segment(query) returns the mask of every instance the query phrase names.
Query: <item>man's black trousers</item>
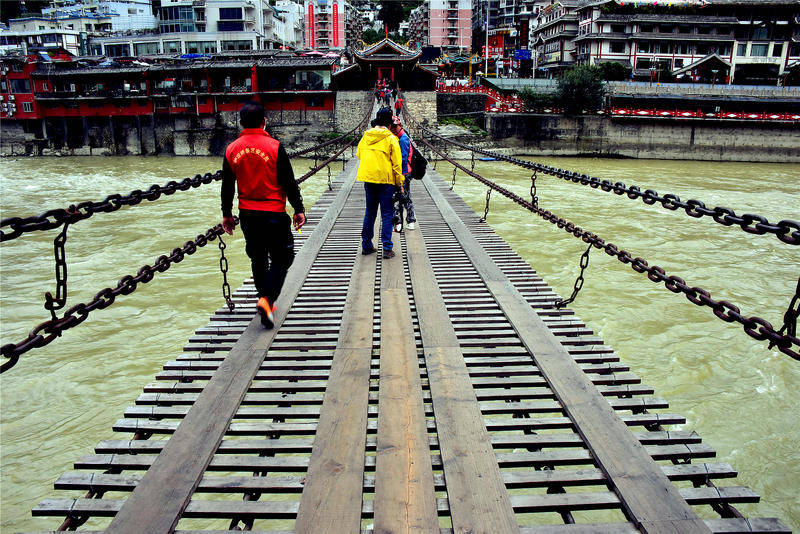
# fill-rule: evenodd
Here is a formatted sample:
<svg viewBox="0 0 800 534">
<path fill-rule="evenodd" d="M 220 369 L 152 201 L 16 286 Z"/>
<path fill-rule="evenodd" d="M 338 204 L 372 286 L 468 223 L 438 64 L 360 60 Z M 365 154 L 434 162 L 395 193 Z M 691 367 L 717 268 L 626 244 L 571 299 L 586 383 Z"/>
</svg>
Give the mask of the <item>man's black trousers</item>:
<svg viewBox="0 0 800 534">
<path fill-rule="evenodd" d="M 239 215 L 241 226 L 246 242 L 246 252 L 251 261 L 253 277 L 259 297 L 266 297 L 272 306 L 280 294 L 287 272 L 294 259 L 294 244 L 291 229 L 291 217 L 286 213 L 239 209 Z"/>
</svg>

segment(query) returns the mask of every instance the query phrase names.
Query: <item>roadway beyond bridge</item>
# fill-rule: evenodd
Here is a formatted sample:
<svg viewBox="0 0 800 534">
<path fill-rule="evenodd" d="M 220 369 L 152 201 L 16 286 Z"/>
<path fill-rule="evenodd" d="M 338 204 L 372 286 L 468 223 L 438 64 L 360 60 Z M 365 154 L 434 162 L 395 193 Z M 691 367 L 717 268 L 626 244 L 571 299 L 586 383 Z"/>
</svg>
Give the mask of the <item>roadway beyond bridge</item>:
<svg viewBox="0 0 800 534">
<path fill-rule="evenodd" d="M 714 452 L 695 432 L 669 429 L 686 421 L 645 385 L 569 309 L 553 307 L 558 297 L 432 170 L 413 190 L 419 230 L 393 234 L 398 255 L 389 260 L 359 254 L 364 189 L 354 181 L 358 161 L 353 158 L 310 212 L 310 222 L 297 242 L 302 244 L 283 290 L 274 330 L 264 330 L 255 314 L 255 289 L 249 281 L 233 295 L 236 309 L 221 308 L 189 341 L 184 354 L 169 362 L 112 429 L 127 438 L 102 441 L 54 484 L 71 496 L 40 502 L 33 515 L 67 517 L 61 529 L 104 528 L 109 532 L 152 533 L 192 530 L 322 533 L 401 532 L 507 533 L 565 533 L 790 532 L 779 519 L 743 518 L 734 505 L 759 501 L 752 489 L 717 483 L 737 476 L 730 464 L 713 463 Z"/>
</svg>

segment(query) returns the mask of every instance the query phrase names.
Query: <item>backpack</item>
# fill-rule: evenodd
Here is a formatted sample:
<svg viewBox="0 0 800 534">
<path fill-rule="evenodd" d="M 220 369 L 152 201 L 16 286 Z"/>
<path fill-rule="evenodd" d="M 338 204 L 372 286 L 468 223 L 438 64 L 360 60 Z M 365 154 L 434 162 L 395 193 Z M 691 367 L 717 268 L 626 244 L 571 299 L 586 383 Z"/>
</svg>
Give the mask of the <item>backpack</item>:
<svg viewBox="0 0 800 534">
<path fill-rule="evenodd" d="M 413 143 L 411 143 L 412 155 L 410 162 L 411 170 L 410 176 L 415 179 L 422 179 L 425 174 L 428 161 L 417 148 Z"/>
</svg>

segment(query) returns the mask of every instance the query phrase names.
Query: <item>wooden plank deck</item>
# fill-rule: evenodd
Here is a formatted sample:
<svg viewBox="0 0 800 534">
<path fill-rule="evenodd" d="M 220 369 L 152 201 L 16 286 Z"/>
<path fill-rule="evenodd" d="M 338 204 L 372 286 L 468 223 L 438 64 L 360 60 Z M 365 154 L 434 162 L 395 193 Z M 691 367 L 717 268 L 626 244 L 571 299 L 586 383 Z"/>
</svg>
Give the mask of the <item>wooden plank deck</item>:
<svg viewBox="0 0 800 534">
<path fill-rule="evenodd" d="M 254 317 L 255 292 L 250 280 L 234 294 L 236 310 L 220 309 L 164 367 L 112 429 L 125 436 L 103 440 L 55 482 L 56 489 L 73 492 L 70 497 L 44 500 L 32 511 L 35 515 L 94 519 L 90 531 L 107 524 L 107 532 L 314 532 L 569 533 L 654 532 L 790 532 L 778 519 L 737 518 L 732 504 L 759 501 L 749 488 L 713 485 L 737 475 L 730 465 L 713 462 L 714 452 L 695 432 L 665 428 L 686 421 L 635 376 L 571 310 L 551 307 L 558 296 L 433 172 L 413 190 L 419 230 L 394 235 L 396 257 L 389 260 L 359 254 L 364 188 L 354 183 L 355 161 L 351 162 L 314 207 L 279 303 L 276 329 L 265 331 Z"/>
</svg>

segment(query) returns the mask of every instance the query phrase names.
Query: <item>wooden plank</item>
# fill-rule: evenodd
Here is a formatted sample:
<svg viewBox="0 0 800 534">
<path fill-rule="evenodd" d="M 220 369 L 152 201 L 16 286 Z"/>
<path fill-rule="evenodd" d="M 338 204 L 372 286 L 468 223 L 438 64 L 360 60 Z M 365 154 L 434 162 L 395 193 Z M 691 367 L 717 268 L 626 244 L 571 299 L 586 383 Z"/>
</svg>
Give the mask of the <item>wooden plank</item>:
<svg viewBox="0 0 800 534">
<path fill-rule="evenodd" d="M 380 374 L 378 400 L 378 420 L 374 506 L 375 513 L 374 527 L 377 532 L 393 533 L 399 528 L 405 531 L 434 534 L 439 530 L 431 457 L 416 345 L 411 315 L 411 309 L 403 269 L 402 249 L 395 238 L 395 258 L 383 262 L 381 270 Z"/>
<path fill-rule="evenodd" d="M 275 329 L 264 330 L 257 316 L 251 320 L 247 330 L 206 386 L 197 401 L 136 489 L 130 495 L 109 526 L 110 531 L 121 533 L 158 532 L 173 532 L 206 467 L 210 462 L 251 382 L 258 371 L 267 350 L 286 316 L 289 305 L 278 307 L 275 319 Z M 356 167 L 353 161 L 349 166 L 342 186 L 335 200 L 299 252 L 288 274 L 282 291 L 284 304 L 293 302 L 299 292 L 306 275 L 327 237 L 352 188 Z"/>
<path fill-rule="evenodd" d="M 305 487 L 302 494 L 295 529 L 300 534 L 316 532 L 358 533 L 360 529 L 370 373 L 370 362 L 373 346 L 373 326 L 376 261 L 377 254 L 365 256 L 358 253 L 357 236 L 353 235 L 353 252 L 357 257 L 348 288 L 348 295 L 342 320 L 341 332 L 334 356 L 316 433 Z M 351 203 L 363 197 L 354 194 Z"/>
<path fill-rule="evenodd" d="M 626 516 L 647 533 L 709 532 L 708 528 L 681 496 L 631 433 L 565 349 L 502 271 L 492 260 L 443 195 L 429 174 L 422 181 L 446 223 L 503 311 L 530 352 L 536 365 L 548 382 L 578 431 L 592 452 L 598 465 L 607 475 L 610 486 L 619 497 Z"/>
<path fill-rule="evenodd" d="M 423 345 L 430 389 L 448 494 L 451 507 L 450 513 L 454 531 L 482 533 L 496 532 L 511 533 L 519 531 L 508 492 L 503 482 L 501 474 L 460 347 L 441 294 L 435 280 L 431 275 L 431 265 L 421 231 L 412 231 L 405 234 L 410 276 Z M 434 224 L 426 221 L 420 224 Z"/>
</svg>

